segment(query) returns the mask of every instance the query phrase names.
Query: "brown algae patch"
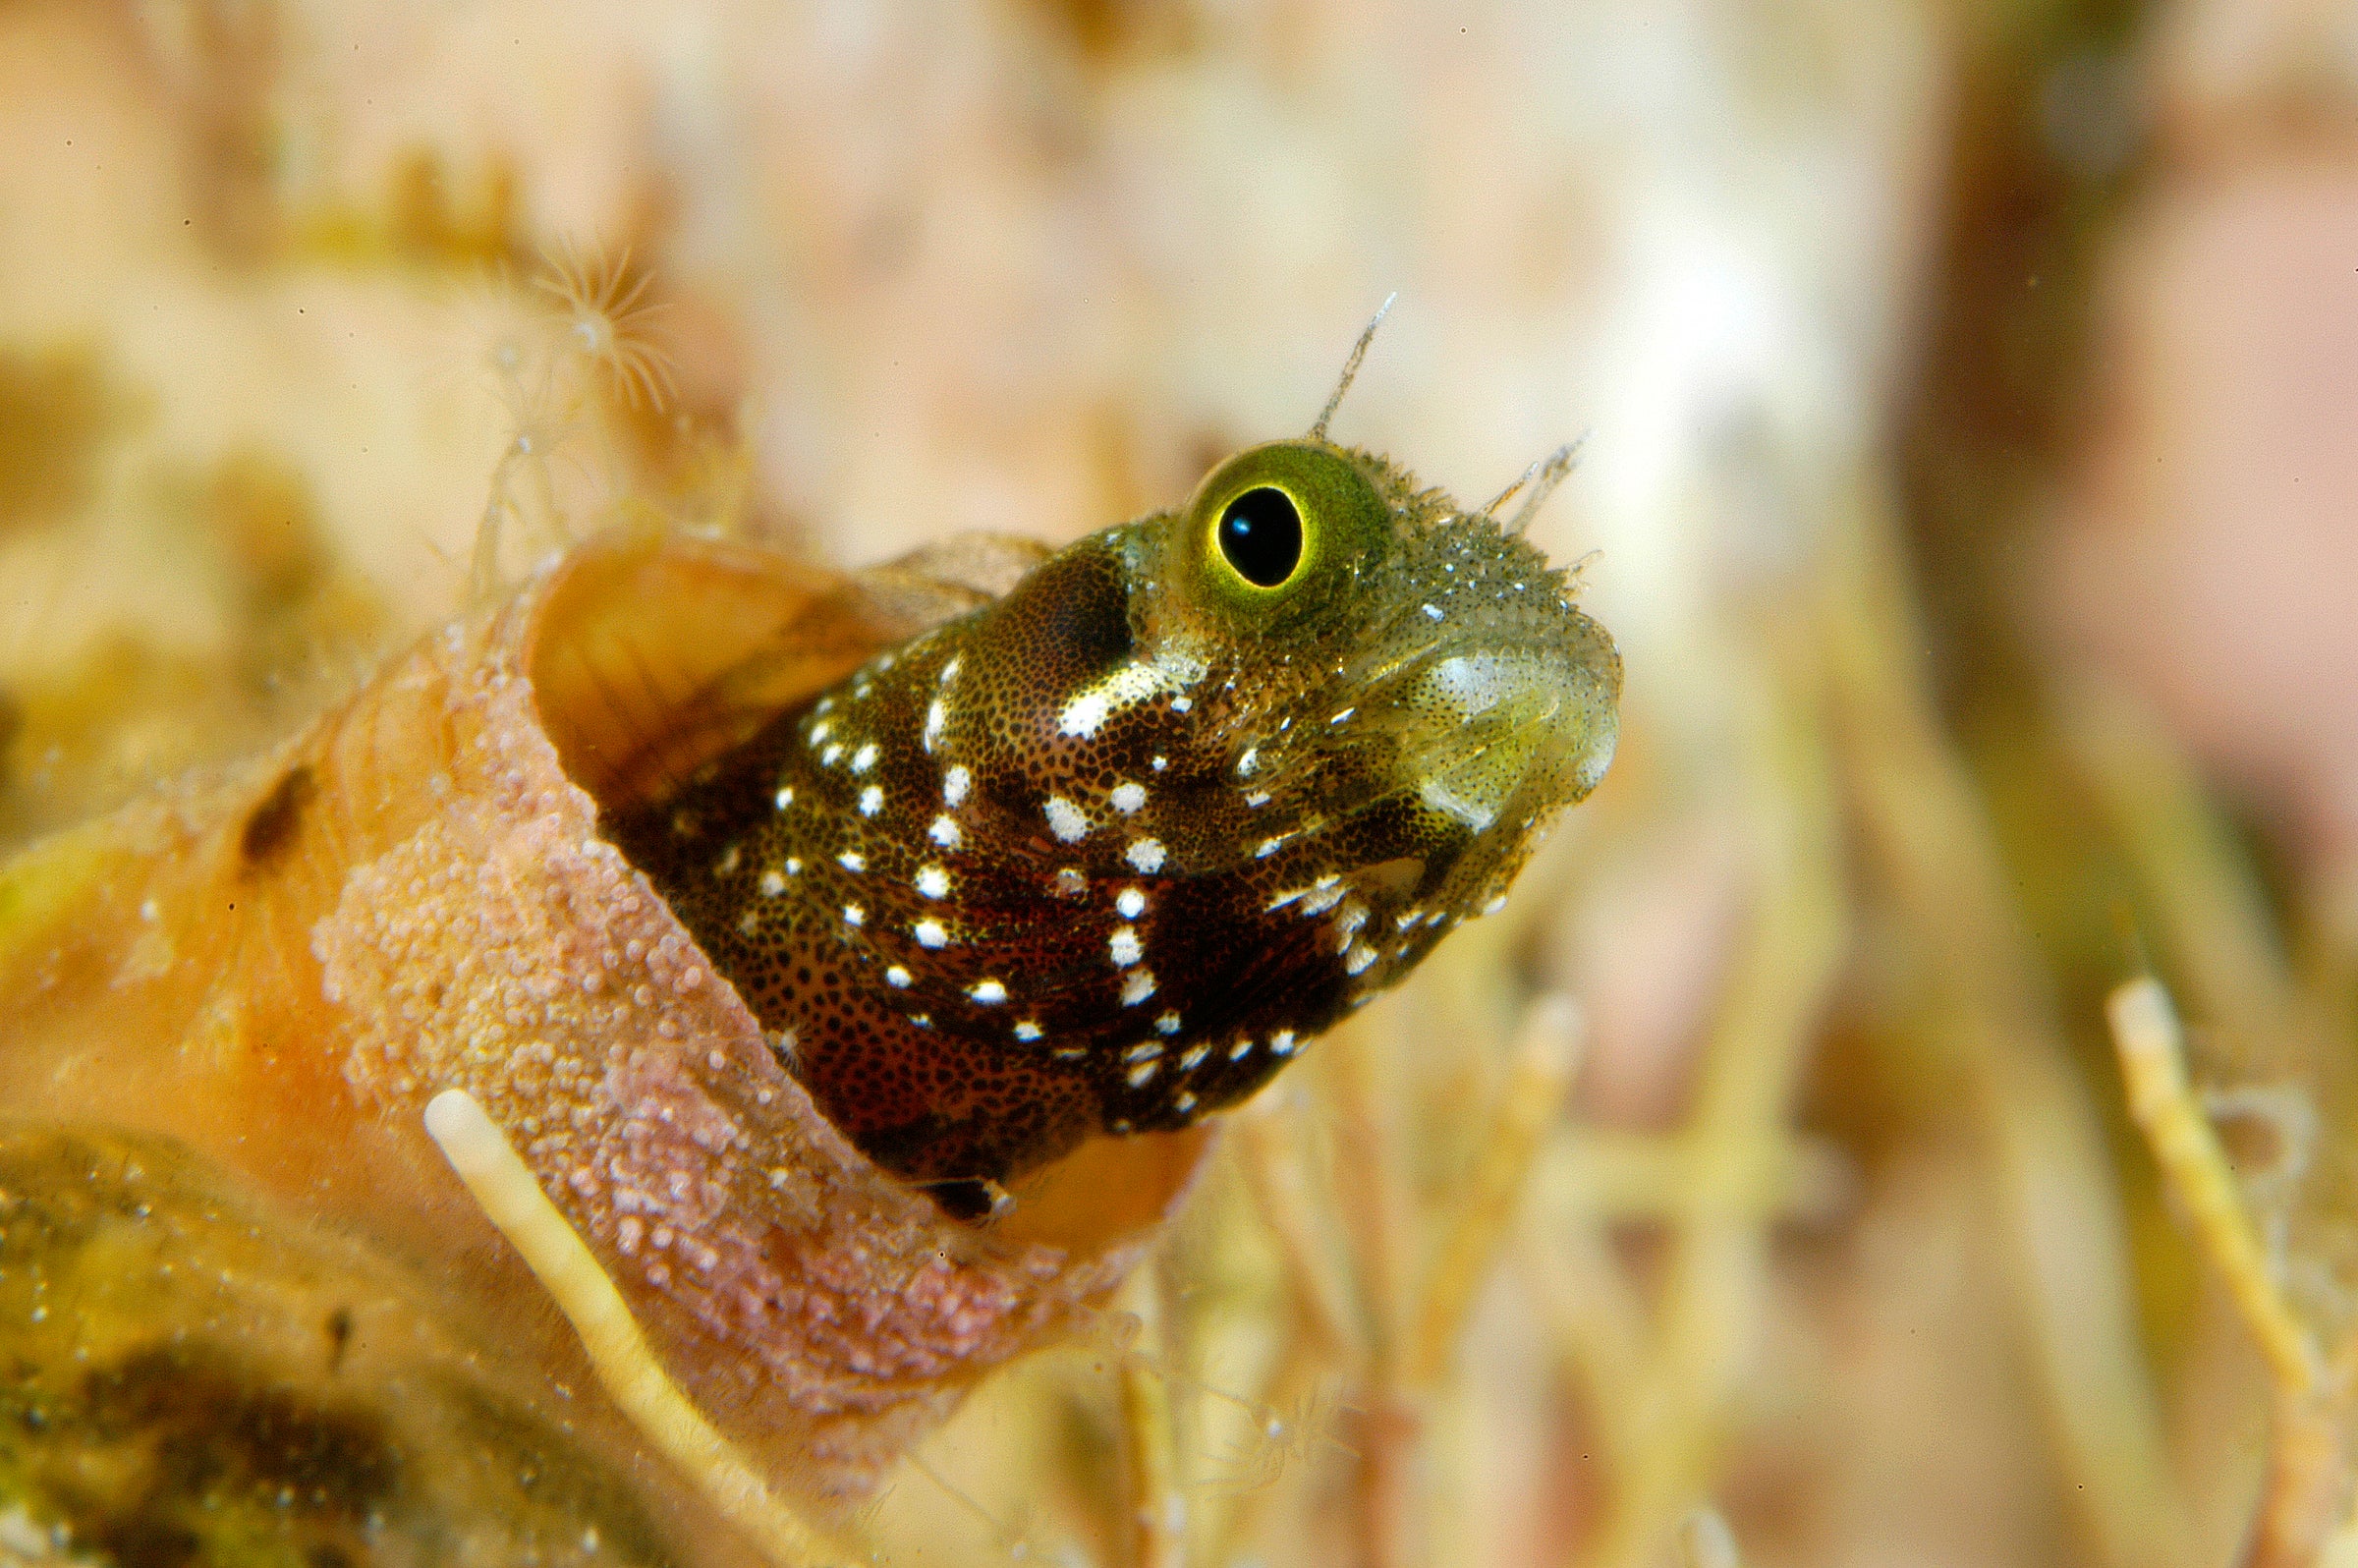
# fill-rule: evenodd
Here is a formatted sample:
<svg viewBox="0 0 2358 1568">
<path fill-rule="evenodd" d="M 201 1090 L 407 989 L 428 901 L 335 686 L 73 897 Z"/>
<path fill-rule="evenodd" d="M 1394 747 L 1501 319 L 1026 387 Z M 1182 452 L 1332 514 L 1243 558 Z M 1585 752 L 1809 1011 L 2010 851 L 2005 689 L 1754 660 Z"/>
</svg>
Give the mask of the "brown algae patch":
<svg viewBox="0 0 2358 1568">
<path fill-rule="evenodd" d="M 97 486 L 100 456 L 134 404 L 112 380 L 96 350 L 86 345 L 62 345 L 36 349 L 0 345 L 0 532 L 20 524 L 72 516 L 86 508 Z"/>
</svg>

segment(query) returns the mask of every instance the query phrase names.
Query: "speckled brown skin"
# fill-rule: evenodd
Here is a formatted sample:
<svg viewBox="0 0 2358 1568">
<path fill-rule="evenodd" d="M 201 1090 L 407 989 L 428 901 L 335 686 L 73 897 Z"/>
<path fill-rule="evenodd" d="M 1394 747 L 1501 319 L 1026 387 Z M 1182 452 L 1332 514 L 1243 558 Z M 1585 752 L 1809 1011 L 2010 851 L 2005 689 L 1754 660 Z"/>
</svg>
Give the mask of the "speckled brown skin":
<svg viewBox="0 0 2358 1568">
<path fill-rule="evenodd" d="M 607 825 L 753 1007 L 781 1055 L 838 1125 L 880 1163 L 919 1180 L 1003 1180 L 1055 1156 L 1091 1133 L 1173 1129 L 1252 1092 L 1308 1040 L 1411 969 L 1449 927 L 1494 905 L 1549 816 L 1595 787 L 1612 754 L 1621 668 L 1609 637 L 1572 605 L 1572 587 L 1529 543 L 1373 455 L 1313 439 L 1249 449 L 1211 473 L 1187 507 L 1098 532 L 1048 559 L 1003 598 L 877 658 L 661 801 Z M 1299 518 L 1301 545 L 1291 572 L 1264 587 L 1238 567 L 1220 530 L 1243 496 L 1274 490 Z"/>
</svg>

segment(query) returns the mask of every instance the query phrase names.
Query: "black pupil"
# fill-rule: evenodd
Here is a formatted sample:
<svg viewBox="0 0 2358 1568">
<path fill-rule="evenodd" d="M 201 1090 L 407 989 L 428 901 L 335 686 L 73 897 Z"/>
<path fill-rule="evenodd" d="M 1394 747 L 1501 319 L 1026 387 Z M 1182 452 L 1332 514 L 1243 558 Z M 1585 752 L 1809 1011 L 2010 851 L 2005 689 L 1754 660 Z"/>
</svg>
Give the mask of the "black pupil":
<svg viewBox="0 0 2358 1568">
<path fill-rule="evenodd" d="M 1219 546 L 1228 563 L 1248 581 L 1263 588 L 1274 588 L 1290 578 L 1302 555 L 1303 534 L 1300 516 L 1291 498 L 1278 489 L 1263 486 L 1245 492 L 1230 503 L 1223 514 L 1218 529 Z"/>
</svg>

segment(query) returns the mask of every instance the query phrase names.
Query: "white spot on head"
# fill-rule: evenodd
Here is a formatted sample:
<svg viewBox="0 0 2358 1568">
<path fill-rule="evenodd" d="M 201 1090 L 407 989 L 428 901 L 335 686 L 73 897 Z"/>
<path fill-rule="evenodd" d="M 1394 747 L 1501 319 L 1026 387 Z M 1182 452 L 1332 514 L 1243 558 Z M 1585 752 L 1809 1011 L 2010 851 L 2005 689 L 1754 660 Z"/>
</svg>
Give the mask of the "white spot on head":
<svg viewBox="0 0 2358 1568">
<path fill-rule="evenodd" d="M 1191 711 L 1193 706 L 1192 700 L 1184 696 L 1174 697 L 1170 705 L 1174 712 L 1183 713 Z"/>
<path fill-rule="evenodd" d="M 940 949 L 947 945 L 948 937 L 946 927 L 937 920 L 928 918 L 916 923 L 913 927 L 913 933 L 920 946 L 929 949 Z"/>
<path fill-rule="evenodd" d="M 1165 771 L 1168 765 L 1166 756 L 1156 755 L 1151 758 L 1151 769 L 1157 773 Z"/>
<path fill-rule="evenodd" d="M 1155 1027 L 1159 1033 L 1168 1036 L 1177 1034 L 1182 1025 L 1181 1015 L 1175 1010 L 1167 1010 L 1155 1020 Z"/>
<path fill-rule="evenodd" d="M 1378 956 L 1376 949 L 1363 941 L 1350 947 L 1345 956 L 1345 968 L 1348 975 L 1355 976 L 1360 975 L 1374 964 Z"/>
<path fill-rule="evenodd" d="M 1143 946 L 1134 927 L 1126 924 L 1115 928 L 1109 940 L 1109 952 L 1112 962 L 1118 967 L 1127 967 L 1137 963 L 1143 954 Z"/>
<path fill-rule="evenodd" d="M 782 812 L 791 807 L 795 798 L 795 791 L 790 786 L 780 788 L 776 793 L 774 799 L 775 809 Z"/>
<path fill-rule="evenodd" d="M 928 898 L 942 898 L 950 891 L 951 881 L 945 868 L 936 864 L 926 864 L 919 868 L 914 879 L 914 885 L 920 894 Z"/>
<path fill-rule="evenodd" d="M 821 759 L 822 765 L 832 766 L 843 756 L 844 748 L 840 743 L 829 743 L 821 753 Z"/>
<path fill-rule="evenodd" d="M 1296 1050 L 1296 1036 L 1293 1030 L 1282 1030 L 1274 1033 L 1269 1040 L 1272 1053 L 1281 1057 L 1289 1056 Z"/>
<path fill-rule="evenodd" d="M 1228 1059 L 1232 1061 L 1240 1060 L 1253 1050 L 1255 1042 L 1250 1036 L 1239 1039 L 1228 1051 Z"/>
<path fill-rule="evenodd" d="M 928 754 L 932 753 L 946 723 L 946 711 L 942 701 L 937 699 L 929 703 L 925 722 L 922 740 L 924 748 Z"/>
<path fill-rule="evenodd" d="M 778 870 L 773 868 L 762 872 L 758 883 L 758 890 L 764 897 L 777 897 L 783 893 L 786 885 L 785 878 Z"/>
<path fill-rule="evenodd" d="M 1189 1048 L 1179 1059 L 1178 1068 L 1182 1071 L 1192 1071 L 1203 1062 L 1209 1052 L 1210 1046 L 1208 1042 L 1201 1042 Z"/>
<path fill-rule="evenodd" d="M 870 785 L 864 788 L 859 799 L 858 808 L 862 815 L 872 817 L 877 814 L 883 803 L 883 792 L 879 786 Z"/>
<path fill-rule="evenodd" d="M 1332 725 L 1344 723 L 1356 712 L 1355 706 L 1342 709 L 1331 715 L 1328 722 Z"/>
<path fill-rule="evenodd" d="M 976 982 L 968 988 L 968 993 L 976 1002 L 986 1005 L 996 1005 L 1005 1001 L 1009 992 L 999 980 L 986 978 Z"/>
<path fill-rule="evenodd" d="M 1053 889 L 1058 895 L 1073 896 L 1085 893 L 1088 885 L 1087 875 L 1077 868 L 1066 867 L 1058 869 L 1053 879 Z"/>
<path fill-rule="evenodd" d="M 1142 891 L 1135 887 L 1125 887 L 1117 893 L 1115 901 L 1116 911 L 1126 919 L 1135 919 L 1145 911 L 1147 901 Z"/>
<path fill-rule="evenodd" d="M 1275 837 L 1262 840 L 1255 852 L 1255 859 L 1263 859 L 1275 853 L 1282 845 L 1283 839 Z"/>
<path fill-rule="evenodd" d="M 846 924 L 855 927 L 865 925 L 865 909 L 857 904 L 850 904 L 843 907 L 843 918 Z"/>
<path fill-rule="evenodd" d="M 819 747 L 825 743 L 832 731 L 831 721 L 823 720 L 813 725 L 809 735 L 809 744 L 814 747 Z"/>
<path fill-rule="evenodd" d="M 1443 612 L 1434 604 L 1428 602 L 1422 605 L 1423 612 L 1431 619 L 1437 622 L 1443 619 Z"/>
<path fill-rule="evenodd" d="M 1108 715 L 1117 708 L 1128 706 L 1164 688 L 1163 676 L 1151 666 L 1132 660 L 1068 701 L 1060 713 L 1059 728 L 1063 735 L 1085 738 L 1095 736 Z"/>
<path fill-rule="evenodd" d="M 742 857 L 740 844 L 731 843 L 714 865 L 713 871 L 715 875 L 725 877 L 733 874 L 739 868 Z"/>
<path fill-rule="evenodd" d="M 1506 901 L 1506 894 L 1502 892 L 1492 896 L 1482 907 L 1479 913 L 1484 916 L 1493 915 L 1503 908 Z"/>
<path fill-rule="evenodd" d="M 1154 993 L 1156 982 L 1151 971 L 1137 968 L 1125 977 L 1121 994 L 1122 1003 L 1126 1006 L 1136 1005 L 1148 999 Z"/>
<path fill-rule="evenodd" d="M 1344 898 L 1348 890 L 1340 884 L 1339 877 L 1329 875 L 1320 878 L 1304 901 L 1300 913 L 1307 918 L 1322 914 Z"/>
<path fill-rule="evenodd" d="M 866 871 L 867 866 L 866 857 L 855 851 L 845 851 L 837 856 L 838 863 L 847 870 L 857 873 Z"/>
<path fill-rule="evenodd" d="M 958 823 L 950 816 L 943 814 L 934 817 L 927 833 L 932 842 L 945 849 L 958 849 L 963 841 L 963 835 Z"/>
<path fill-rule="evenodd" d="M 1127 1083 L 1134 1089 L 1143 1087 L 1154 1077 L 1159 1069 L 1160 1062 L 1150 1060 L 1131 1067 L 1126 1074 Z"/>
<path fill-rule="evenodd" d="M 1192 1111 L 1198 1102 L 1198 1097 L 1193 1092 L 1183 1091 L 1175 1096 L 1172 1102 L 1173 1109 L 1180 1114 L 1184 1115 Z"/>
<path fill-rule="evenodd" d="M 1043 812 L 1051 831 L 1058 841 L 1068 843 L 1077 842 L 1088 835 L 1089 825 L 1086 815 L 1072 802 L 1061 796 L 1050 796 L 1044 803 Z"/>
<path fill-rule="evenodd" d="M 1241 777 L 1250 776 L 1255 770 L 1258 760 L 1258 747 L 1246 749 L 1236 763 L 1236 772 Z"/>
<path fill-rule="evenodd" d="M 1130 842 L 1125 851 L 1125 857 L 1129 864 L 1142 873 L 1152 874 L 1160 870 L 1166 859 L 1164 845 L 1156 838 L 1139 838 Z"/>
<path fill-rule="evenodd" d="M 910 985 L 913 978 L 910 971 L 904 967 L 896 964 L 887 968 L 885 975 L 888 983 L 896 987 L 904 988 Z"/>
<path fill-rule="evenodd" d="M 1159 1042 L 1148 1041 L 1131 1046 L 1124 1054 L 1123 1060 L 1133 1063 L 1159 1058 L 1163 1053 L 1163 1047 Z"/>
<path fill-rule="evenodd" d="M 799 874 L 803 864 L 798 857 L 789 857 L 784 864 L 785 873 L 790 876 Z"/>
<path fill-rule="evenodd" d="M 1110 793 L 1110 802 L 1117 811 L 1125 814 L 1135 813 L 1145 806 L 1148 798 L 1146 788 L 1134 782 L 1125 782 L 1116 786 Z"/>
<path fill-rule="evenodd" d="M 1245 798 L 1247 807 L 1256 809 L 1267 805 L 1271 798 L 1269 792 L 1257 790 L 1247 794 Z"/>
<path fill-rule="evenodd" d="M 946 685 L 956 678 L 962 668 L 962 654 L 951 658 L 943 667 L 938 678 L 939 684 Z"/>
<path fill-rule="evenodd" d="M 948 769 L 943 778 L 943 800 L 949 807 L 956 808 L 964 802 L 971 786 L 971 773 L 964 764 L 957 764 Z"/>
<path fill-rule="evenodd" d="M 856 774 L 867 773 L 873 765 L 879 753 L 875 744 L 871 742 L 863 744 L 854 755 L 851 763 L 851 770 Z"/>
<path fill-rule="evenodd" d="M 1036 1020 L 1026 1019 L 1018 1021 L 1014 1026 L 1013 1031 L 1016 1039 L 1027 1041 L 1036 1041 L 1042 1036 L 1042 1029 Z"/>
</svg>

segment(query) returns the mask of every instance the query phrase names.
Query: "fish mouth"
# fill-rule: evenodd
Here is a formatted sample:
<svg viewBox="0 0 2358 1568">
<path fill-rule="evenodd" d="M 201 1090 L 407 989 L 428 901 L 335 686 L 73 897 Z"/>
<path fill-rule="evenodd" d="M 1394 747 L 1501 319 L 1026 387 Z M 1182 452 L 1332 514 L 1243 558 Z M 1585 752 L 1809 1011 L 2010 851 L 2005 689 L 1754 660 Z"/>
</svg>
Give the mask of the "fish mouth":
<svg viewBox="0 0 2358 1568">
<path fill-rule="evenodd" d="M 1469 517 L 1453 507 L 1441 525 L 1409 532 L 1379 590 L 1385 609 L 1367 630 L 1360 654 L 1335 671 L 1334 690 L 1357 692 L 1366 737 L 1380 738 L 1390 755 L 1384 793 L 1412 798 L 1425 812 L 1476 840 L 1522 838 L 1541 820 L 1588 796 L 1601 779 L 1614 756 L 1622 670 L 1613 639 L 1576 604 L 1577 574 L 1550 567 L 1527 541 L 1501 531 L 1486 514 Z"/>
<path fill-rule="evenodd" d="M 1413 791 L 1421 806 L 1479 838 L 1504 822 L 1518 833 L 1590 793 L 1607 770 L 1617 742 L 1618 660 L 1603 667 L 1578 637 L 1516 644 L 1436 646 L 1404 663 L 1371 692 L 1372 717 L 1391 731 L 1395 745 L 1394 787 Z"/>
<path fill-rule="evenodd" d="M 1293 850 L 1327 869 L 1382 864 L 1416 868 L 1401 893 L 1426 910 L 1471 911 L 1501 892 L 1551 817 L 1595 789 L 1613 759 L 1621 667 L 1610 640 L 1594 622 L 1574 611 L 1470 637 L 1421 638 L 1335 671 L 1315 718 L 1286 741 L 1265 737 L 1258 751 L 1282 747 L 1286 760 L 1267 771 L 1296 779 L 1299 792 L 1275 807 L 1270 835 L 1254 841 L 1256 856 Z"/>
</svg>

